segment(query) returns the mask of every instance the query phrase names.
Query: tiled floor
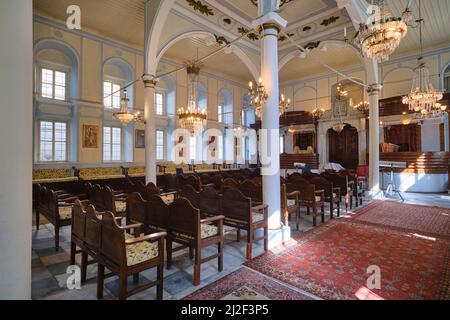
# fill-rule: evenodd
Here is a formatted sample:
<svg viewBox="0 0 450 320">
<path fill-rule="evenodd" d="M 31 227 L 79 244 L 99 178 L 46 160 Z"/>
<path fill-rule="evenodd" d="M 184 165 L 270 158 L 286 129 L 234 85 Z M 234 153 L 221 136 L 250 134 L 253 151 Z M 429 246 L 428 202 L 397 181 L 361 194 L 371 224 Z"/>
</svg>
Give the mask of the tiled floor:
<svg viewBox="0 0 450 320">
<path fill-rule="evenodd" d="M 88 266 L 88 282 L 79 290 L 68 290 L 66 283 L 69 276 L 66 272 L 69 265 L 70 239 L 70 227 L 63 228 L 61 232 L 61 252 L 55 253 L 53 240 L 54 232 L 52 225 L 41 226 L 39 231 L 33 230 L 32 275 L 32 299 L 64 300 L 96 300 L 96 265 Z M 202 265 L 201 278 L 201 287 L 192 286 L 193 262 L 189 259 L 187 249 L 174 254 L 174 267 L 170 270 L 164 269 L 164 300 L 180 299 L 205 286 L 227 275 L 241 267 L 245 260 L 245 241 L 237 243 L 235 232 L 231 231 L 226 236 L 224 255 L 224 272 L 218 273 L 216 259 Z M 446 207 L 450 207 L 450 196 L 446 195 L 416 194 L 404 194 L 407 203 Z M 118 283 L 117 277 L 113 277 L 105 281 L 104 299 L 117 299 Z M 130 298 L 141 300 L 154 300 L 157 289 L 153 288 Z M 302 219 L 300 233 L 312 228 L 312 217 L 302 213 Z M 156 270 L 151 270 L 141 273 L 141 284 L 156 279 Z M 254 256 L 261 254 L 263 250 L 262 243 L 254 246 Z M 341 211 L 344 217 L 347 213 L 344 207 Z M 299 232 L 293 227 L 293 235 Z M 134 286 L 130 280 L 130 289 Z M 327 210 L 327 221 L 330 215 Z M 369 201 L 364 201 L 365 206 Z M 211 253 L 205 250 L 205 254 Z"/>
</svg>

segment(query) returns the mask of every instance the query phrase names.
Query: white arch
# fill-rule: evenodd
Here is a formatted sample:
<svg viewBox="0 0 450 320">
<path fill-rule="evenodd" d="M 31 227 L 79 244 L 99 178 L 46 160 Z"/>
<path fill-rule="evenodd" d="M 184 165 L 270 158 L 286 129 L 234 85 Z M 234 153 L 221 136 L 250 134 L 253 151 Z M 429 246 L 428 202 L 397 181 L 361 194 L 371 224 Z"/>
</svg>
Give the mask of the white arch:
<svg viewBox="0 0 450 320">
<path fill-rule="evenodd" d="M 194 37 L 200 37 L 209 38 L 215 42 L 216 40 L 214 34 L 208 31 L 201 30 L 192 31 L 184 32 L 173 37 L 167 42 L 163 46 L 159 51 L 158 55 L 156 59 L 156 66 L 159 65 L 160 60 L 169 48 L 179 41 L 189 38 Z M 244 64 L 248 69 L 252 75 L 255 80 L 259 78 L 259 72 L 257 67 L 248 56 L 241 48 L 234 44 L 230 45 L 231 52 L 237 56 Z"/>
<path fill-rule="evenodd" d="M 341 40 L 326 40 L 321 42 L 318 48 L 318 49 L 322 49 L 322 48 L 327 46 L 328 45 L 344 45 L 352 49 L 357 55 L 360 59 L 362 63 L 364 63 L 364 59 L 360 52 L 356 47 Z M 300 53 L 299 49 L 296 48 L 289 52 L 279 60 L 279 70 L 281 71 L 282 68 L 293 59 L 299 57 L 300 57 Z"/>
<path fill-rule="evenodd" d="M 147 36 L 145 47 L 145 63 L 144 70 L 147 74 L 156 75 L 157 65 L 158 47 L 163 28 L 165 27 L 165 24 L 172 8 L 176 0 L 155 0 L 151 1 L 146 1 L 146 15 L 149 15 L 148 20 L 151 20 L 153 17 L 152 21 L 148 21 L 149 25 L 147 26 L 148 30 L 146 30 Z"/>
<path fill-rule="evenodd" d="M 441 77 L 440 75 L 440 86 L 441 88 L 439 89 L 445 89 L 445 73 L 447 69 L 450 69 L 450 60 L 443 68 L 440 73 Z"/>
</svg>

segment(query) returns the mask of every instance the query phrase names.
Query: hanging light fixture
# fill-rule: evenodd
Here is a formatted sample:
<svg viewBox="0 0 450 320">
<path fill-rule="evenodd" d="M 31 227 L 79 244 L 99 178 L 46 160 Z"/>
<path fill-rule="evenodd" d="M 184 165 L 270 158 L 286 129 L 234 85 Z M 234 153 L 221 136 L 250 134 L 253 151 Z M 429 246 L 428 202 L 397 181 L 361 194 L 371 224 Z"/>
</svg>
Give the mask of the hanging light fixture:
<svg viewBox="0 0 450 320">
<path fill-rule="evenodd" d="M 268 98 L 268 95 L 263 84 L 263 82 L 262 78 L 259 78 L 258 84 L 255 89 L 253 82 L 251 80 L 249 83 L 249 93 L 248 93 L 251 98 L 251 103 L 254 105 L 255 109 L 255 113 L 258 118 L 262 118 L 263 109 L 263 105 L 264 105 Z"/>
<path fill-rule="evenodd" d="M 127 91 L 125 88 L 123 95 L 121 99 L 121 107 L 119 111 L 120 112 L 113 113 L 113 117 L 117 119 L 121 124 L 125 126 L 132 122 L 132 121 L 145 122 L 140 112 L 135 112 L 133 113 L 129 111 L 129 101 L 130 101 L 127 97 Z"/>
<path fill-rule="evenodd" d="M 279 112 L 280 116 L 284 114 L 287 111 L 291 104 L 291 100 L 290 99 L 286 99 L 284 94 L 282 94 L 280 98 L 279 108 Z"/>
<path fill-rule="evenodd" d="M 206 125 L 207 117 L 206 111 L 198 107 L 197 102 L 197 97 L 198 79 L 200 68 L 197 64 L 193 63 L 189 63 L 187 66 L 188 83 L 189 91 L 188 106 L 185 108 L 178 108 L 178 115 L 181 128 L 185 129 L 191 133 L 191 135 L 196 135 L 201 134 L 204 129 Z"/>
<path fill-rule="evenodd" d="M 314 109 L 311 113 L 311 114 L 313 118 L 315 123 L 317 123 L 323 116 L 325 112 L 325 110 L 323 109 L 318 108 Z"/>
<path fill-rule="evenodd" d="M 434 89 L 430 81 L 429 70 L 423 60 L 423 26 L 424 20 L 422 17 L 422 1 L 419 0 L 419 20 L 416 21 L 419 23 L 420 41 L 420 56 L 418 59 L 418 65 L 414 70 L 414 77 L 411 91 L 408 95 L 403 97 L 403 104 L 408 104 L 410 110 L 423 115 L 432 114 L 433 112 L 440 111 L 441 104 L 436 109 L 436 103 L 443 99 L 443 91 Z"/>
<path fill-rule="evenodd" d="M 365 101 L 363 102 L 361 102 L 355 106 L 354 105 L 354 109 L 359 111 L 367 118 L 369 115 L 370 107 L 369 102 Z"/>
<path fill-rule="evenodd" d="M 344 86 L 340 83 L 339 82 L 336 88 L 336 100 L 340 101 L 348 97 L 348 91 L 344 89 Z M 332 129 L 340 135 L 345 128 L 345 123 L 343 122 L 340 108 L 337 110 L 339 110 L 338 113 L 340 122 L 335 124 L 332 128 Z"/>
<path fill-rule="evenodd" d="M 371 0 L 372 7 L 379 9 L 373 12 L 369 20 L 368 24 L 361 23 L 356 40 L 364 55 L 369 58 L 382 62 L 389 60 L 390 55 L 397 49 L 402 39 L 406 36 L 408 28 L 402 17 L 394 17 L 392 16 L 385 0 Z M 405 16 L 407 13 L 405 10 Z"/>
</svg>

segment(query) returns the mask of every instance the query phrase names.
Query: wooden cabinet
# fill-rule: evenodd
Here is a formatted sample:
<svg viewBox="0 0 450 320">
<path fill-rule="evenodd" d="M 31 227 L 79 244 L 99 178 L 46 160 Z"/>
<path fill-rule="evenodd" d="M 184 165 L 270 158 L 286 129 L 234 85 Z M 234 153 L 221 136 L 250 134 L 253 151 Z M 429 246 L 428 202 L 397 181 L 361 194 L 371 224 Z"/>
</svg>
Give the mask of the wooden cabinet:
<svg viewBox="0 0 450 320">
<path fill-rule="evenodd" d="M 359 138 L 357 129 L 348 125 L 346 125 L 343 131 L 339 134 L 335 131 L 331 129 L 328 131 L 329 145 L 329 162 L 333 163 L 337 163 L 341 164 L 344 168 L 349 169 L 357 169 L 359 162 Z"/>
</svg>

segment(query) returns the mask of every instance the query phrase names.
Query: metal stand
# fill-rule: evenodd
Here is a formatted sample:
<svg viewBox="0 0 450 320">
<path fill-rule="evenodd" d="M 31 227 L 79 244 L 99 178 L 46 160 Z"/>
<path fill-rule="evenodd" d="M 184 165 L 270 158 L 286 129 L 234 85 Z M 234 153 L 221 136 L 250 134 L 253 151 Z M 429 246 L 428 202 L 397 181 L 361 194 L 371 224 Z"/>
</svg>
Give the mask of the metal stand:
<svg viewBox="0 0 450 320">
<path fill-rule="evenodd" d="M 396 188 L 394 178 L 394 167 L 392 164 L 391 169 L 391 179 L 389 184 L 387 188 L 384 193 L 385 198 L 386 197 L 388 196 L 392 197 L 394 194 L 398 194 L 403 203 L 405 200 L 398 189 Z"/>
</svg>

